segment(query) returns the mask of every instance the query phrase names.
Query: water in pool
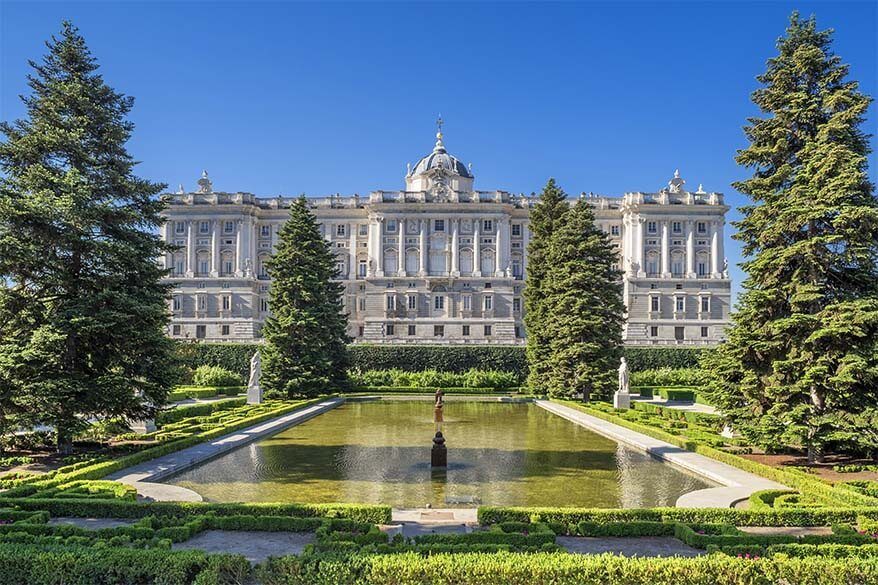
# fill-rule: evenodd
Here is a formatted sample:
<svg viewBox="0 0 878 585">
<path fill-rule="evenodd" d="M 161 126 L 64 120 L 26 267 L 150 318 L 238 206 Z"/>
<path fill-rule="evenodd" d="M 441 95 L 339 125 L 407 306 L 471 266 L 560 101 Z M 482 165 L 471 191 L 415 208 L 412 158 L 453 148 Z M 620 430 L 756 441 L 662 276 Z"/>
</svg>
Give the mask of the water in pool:
<svg viewBox="0 0 878 585">
<path fill-rule="evenodd" d="M 192 489 L 209 501 L 386 503 L 395 507 L 443 507 L 485 505 L 540 506 L 631 507 L 673 506 L 679 495 L 714 484 L 583 428 L 531 404 L 448 400 L 445 404 L 443 429 L 448 445 L 448 469 L 443 471 L 431 470 L 430 455 L 434 430 L 432 403 L 420 400 L 349 402 L 300 425 L 235 450 L 168 478 L 166 482 Z"/>
</svg>

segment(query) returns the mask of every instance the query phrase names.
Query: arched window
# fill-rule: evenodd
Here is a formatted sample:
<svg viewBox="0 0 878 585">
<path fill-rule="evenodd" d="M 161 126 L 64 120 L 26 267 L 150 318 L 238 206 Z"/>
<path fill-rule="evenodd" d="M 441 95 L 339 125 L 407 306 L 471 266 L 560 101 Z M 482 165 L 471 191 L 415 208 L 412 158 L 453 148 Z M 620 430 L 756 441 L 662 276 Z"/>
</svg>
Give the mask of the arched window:
<svg viewBox="0 0 878 585">
<path fill-rule="evenodd" d="M 683 251 L 674 251 L 671 256 L 671 272 L 674 277 L 680 277 L 684 276 L 685 257 Z"/>
<path fill-rule="evenodd" d="M 394 275 L 399 271 L 398 262 L 398 251 L 394 248 L 385 249 L 384 256 L 384 273 L 390 275 Z"/>
<path fill-rule="evenodd" d="M 258 265 L 257 270 L 258 278 L 263 279 L 268 279 L 269 275 L 267 266 L 267 262 L 269 259 L 269 255 L 260 255 L 258 258 Z"/>
<path fill-rule="evenodd" d="M 467 275 L 473 273 L 473 250 L 469 248 L 465 248 L 460 250 L 459 264 L 459 269 L 461 274 Z"/>
<path fill-rule="evenodd" d="M 210 254 L 206 251 L 200 251 L 197 253 L 196 266 L 196 274 L 199 276 L 207 276 L 210 271 Z"/>
<path fill-rule="evenodd" d="M 704 252 L 699 252 L 696 256 L 696 272 L 699 277 L 707 277 L 710 273 L 710 258 L 708 254 Z"/>
<path fill-rule="evenodd" d="M 442 250 L 431 250 L 430 254 L 429 273 L 435 275 L 443 275 L 447 270 L 446 253 Z"/>
<path fill-rule="evenodd" d="M 495 253 L 493 249 L 483 249 L 481 253 L 480 270 L 483 276 L 493 275 L 495 271 Z"/>
<path fill-rule="evenodd" d="M 224 252 L 221 257 L 220 274 L 222 276 L 230 276 L 234 274 L 234 263 L 233 254 L 230 252 Z"/>
<path fill-rule="evenodd" d="M 410 248 L 406 250 L 405 271 L 410 275 L 417 274 L 419 270 L 419 250 L 416 248 Z"/>
<path fill-rule="evenodd" d="M 658 254 L 654 251 L 652 251 L 647 254 L 646 271 L 648 276 L 657 276 L 659 272 L 659 259 Z"/>
</svg>

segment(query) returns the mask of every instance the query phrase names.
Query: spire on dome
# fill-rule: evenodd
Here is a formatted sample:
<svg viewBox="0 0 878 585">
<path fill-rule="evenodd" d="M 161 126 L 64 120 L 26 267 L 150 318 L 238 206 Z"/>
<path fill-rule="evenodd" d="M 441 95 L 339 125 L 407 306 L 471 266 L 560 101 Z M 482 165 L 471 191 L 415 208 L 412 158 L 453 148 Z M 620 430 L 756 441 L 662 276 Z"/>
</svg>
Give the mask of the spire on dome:
<svg viewBox="0 0 878 585">
<path fill-rule="evenodd" d="M 445 148 L 443 143 L 443 139 L 442 126 L 444 122 L 442 118 L 440 113 L 436 123 L 437 125 L 437 131 L 436 136 L 437 140 L 434 148 L 434 152 L 445 152 Z"/>
</svg>

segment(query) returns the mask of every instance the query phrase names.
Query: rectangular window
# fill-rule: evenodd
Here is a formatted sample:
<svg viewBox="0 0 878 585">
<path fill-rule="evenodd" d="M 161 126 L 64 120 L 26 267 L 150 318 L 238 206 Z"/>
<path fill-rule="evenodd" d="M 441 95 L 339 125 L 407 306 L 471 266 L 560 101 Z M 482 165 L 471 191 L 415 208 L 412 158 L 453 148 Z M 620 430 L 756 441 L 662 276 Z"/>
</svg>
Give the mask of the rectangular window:
<svg viewBox="0 0 878 585">
<path fill-rule="evenodd" d="M 222 296 L 222 310 L 226 310 L 224 311 L 230 310 L 231 300 L 230 296 L 224 296 L 226 295 Z"/>
<path fill-rule="evenodd" d="M 491 336 L 492 334 L 492 326 L 490 325 L 485 325 L 484 328 L 484 336 Z"/>
<path fill-rule="evenodd" d="M 651 234 L 656 234 L 657 232 L 657 225 L 655 221 L 651 221 L 647 222 L 647 232 Z"/>
<path fill-rule="evenodd" d="M 673 221 L 675 222 L 672 222 L 672 231 L 673 233 L 678 234 L 682 233 L 682 222 L 677 221 Z"/>
<path fill-rule="evenodd" d="M 685 309 L 685 298 L 681 296 L 676 296 L 675 299 L 675 311 L 678 312 L 683 312 Z"/>
<path fill-rule="evenodd" d="M 368 225 L 366 224 L 360 224 L 358 227 L 358 234 L 361 236 L 367 236 L 368 234 Z"/>
<path fill-rule="evenodd" d="M 521 332 L 521 330 L 519 326 L 515 326 L 514 329 L 514 334 L 516 338 L 520 338 L 522 337 Z"/>
<path fill-rule="evenodd" d="M 183 222 L 177 221 L 179 222 L 175 222 L 175 233 L 180 234 L 186 233 L 185 232 L 185 222 Z"/>
<path fill-rule="evenodd" d="M 438 219 L 434 220 L 434 231 L 437 232 L 444 232 L 445 230 L 445 224 L 443 219 Z"/>
<path fill-rule="evenodd" d="M 437 337 L 444 337 L 444 326 L 442 325 L 434 325 L 434 336 Z"/>
<path fill-rule="evenodd" d="M 228 336 L 230 333 L 230 326 L 228 325 L 222 325 L 221 328 L 221 335 L 224 336 Z"/>
<path fill-rule="evenodd" d="M 491 296 L 485 296 L 484 299 L 484 310 L 488 311 L 492 310 L 493 306 L 493 297 Z"/>
<path fill-rule="evenodd" d="M 706 313 L 710 312 L 710 297 L 706 296 L 702 296 L 701 299 L 701 311 Z"/>
<path fill-rule="evenodd" d="M 389 294 L 386 297 L 386 308 L 390 311 L 395 310 L 396 306 L 396 299 L 395 295 Z"/>
<path fill-rule="evenodd" d="M 651 326 L 650 329 L 650 336 L 653 337 L 658 337 L 658 326 Z"/>
<path fill-rule="evenodd" d="M 173 329 L 172 329 L 174 337 L 175 336 L 180 336 L 181 334 L 181 326 L 179 325 L 173 325 Z"/>
<path fill-rule="evenodd" d="M 358 276 L 361 278 L 365 278 L 367 274 L 367 262 L 364 260 L 360 260 L 358 266 Z"/>
<path fill-rule="evenodd" d="M 363 337 L 364 333 L 364 328 L 363 326 L 359 326 L 358 329 L 358 337 Z"/>
<path fill-rule="evenodd" d="M 366 310 L 366 298 L 364 297 L 358 297 L 358 301 L 357 299 L 358 305 L 358 311 L 362 311 L 361 312 Z"/>
<path fill-rule="evenodd" d="M 261 312 L 265 313 L 268 312 L 268 300 L 264 298 L 260 298 L 260 308 Z"/>
<path fill-rule="evenodd" d="M 697 232 L 700 234 L 705 234 L 707 231 L 705 222 L 698 222 L 697 225 Z"/>
<path fill-rule="evenodd" d="M 611 235 L 615 236 L 619 236 L 620 234 L 620 226 L 616 225 L 612 225 L 611 228 Z"/>
<path fill-rule="evenodd" d="M 685 339 L 684 332 L 684 327 L 676 327 L 674 328 L 675 332 L 675 340 L 683 340 Z"/>
<path fill-rule="evenodd" d="M 387 223 L 387 232 L 391 233 L 395 233 L 397 230 L 397 224 L 396 220 L 388 220 Z"/>
<path fill-rule="evenodd" d="M 233 270 L 233 264 L 231 260 L 227 260 L 223 262 L 223 273 L 224 275 L 228 275 L 232 274 Z"/>
<path fill-rule="evenodd" d="M 179 297 L 178 296 L 174 296 L 172 300 L 172 307 L 174 311 L 179 311 L 181 308 L 181 301 Z"/>
<path fill-rule="evenodd" d="M 465 336 L 470 336 L 470 326 L 468 325 L 463 325 L 462 328 L 462 335 Z"/>
<path fill-rule="evenodd" d="M 209 233 L 210 227 L 210 222 L 208 221 L 201 221 L 199 224 L 199 231 L 201 234 L 205 234 Z"/>
<path fill-rule="evenodd" d="M 697 272 L 698 276 L 706 276 L 708 272 L 706 263 L 702 261 L 701 261 L 697 263 Z"/>
<path fill-rule="evenodd" d="M 184 273 L 184 264 L 183 260 L 178 260 L 176 264 L 176 268 L 175 273 L 182 276 Z"/>
<path fill-rule="evenodd" d="M 209 271 L 209 261 L 207 260 L 200 260 L 198 266 L 199 264 L 199 273 L 203 275 L 206 275 Z"/>
<path fill-rule="evenodd" d="M 521 303 L 520 298 L 514 298 L 513 301 L 513 312 L 520 312 Z"/>
<path fill-rule="evenodd" d="M 444 310 L 444 303 L 445 297 L 441 295 L 438 295 L 434 297 L 434 309 L 439 310 Z"/>
<path fill-rule="evenodd" d="M 701 329 L 701 337 L 705 338 L 708 337 L 709 332 L 709 328 L 707 326 L 703 326 L 699 329 Z"/>
<path fill-rule="evenodd" d="M 416 310 L 417 308 L 417 296 L 415 295 L 408 295 L 407 298 L 407 308 L 410 310 Z"/>
<path fill-rule="evenodd" d="M 482 226 L 484 232 L 492 232 L 493 230 L 493 224 L 492 220 L 484 220 Z"/>
<path fill-rule="evenodd" d="M 660 297 L 656 296 L 651 296 L 650 299 L 650 311 L 654 312 L 658 312 L 660 309 Z"/>
<path fill-rule="evenodd" d="M 471 309 L 471 297 L 470 295 L 466 295 L 462 297 L 463 310 L 468 311 L 472 310 Z"/>
<path fill-rule="evenodd" d="M 521 224 L 512 224 L 511 227 L 511 233 L 513 237 L 517 237 L 521 235 Z"/>
<path fill-rule="evenodd" d="M 408 331 L 407 331 L 409 336 L 413 336 L 416 335 L 416 326 L 414 325 L 408 325 Z"/>
<path fill-rule="evenodd" d="M 395 335 L 395 328 L 394 324 L 387 324 L 385 328 L 385 332 L 386 336 L 391 336 Z"/>
<path fill-rule="evenodd" d="M 346 224 L 337 224 L 336 227 L 336 235 L 342 237 L 346 236 Z"/>
<path fill-rule="evenodd" d="M 232 221 L 228 221 L 224 222 L 224 229 L 225 233 L 233 233 L 234 231 L 234 222 Z"/>
<path fill-rule="evenodd" d="M 205 338 L 206 336 L 206 326 L 204 325 L 196 325 L 196 338 L 201 339 Z"/>
<path fill-rule="evenodd" d="M 260 229 L 262 238 L 263 237 L 269 237 L 271 234 L 271 229 L 269 225 L 262 225 Z"/>
</svg>

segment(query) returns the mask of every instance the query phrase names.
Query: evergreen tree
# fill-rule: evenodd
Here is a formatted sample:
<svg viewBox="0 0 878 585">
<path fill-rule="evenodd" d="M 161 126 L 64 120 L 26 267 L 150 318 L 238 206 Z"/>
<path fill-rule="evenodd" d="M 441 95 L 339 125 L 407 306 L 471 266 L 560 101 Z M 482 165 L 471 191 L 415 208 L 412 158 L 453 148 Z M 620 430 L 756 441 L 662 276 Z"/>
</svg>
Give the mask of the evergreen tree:
<svg viewBox="0 0 878 585">
<path fill-rule="evenodd" d="M 868 137 L 859 130 L 871 99 L 859 91 L 856 82 L 846 80 L 849 68 L 831 51 L 831 31 L 817 31 L 814 18 L 803 20 L 794 12 L 785 36 L 778 40 L 779 54 L 768 61 L 767 72 L 757 78 L 762 85 L 751 97 L 766 116 L 751 118 L 745 131 L 751 144 L 737 155 L 738 164 L 754 169 L 753 177 L 734 185 L 754 202 L 743 208 L 736 238 L 743 242 L 747 277 L 726 343 L 707 365 L 713 370 L 712 398 L 739 431 L 763 446 L 791 445 L 805 447 L 812 462 L 840 434 L 847 432 L 840 421 L 878 401 L 878 207 L 867 174 Z"/>
<path fill-rule="evenodd" d="M 28 79 L 32 94 L 23 98 L 28 118 L 0 125 L 5 141 L 0 144 L 0 294 L 0 395 L 15 403 L 4 408 L 56 427 L 59 451 L 70 452 L 73 436 L 92 417 L 123 417 L 134 419 L 148 416 L 162 403 L 175 378 L 172 340 L 167 338 L 169 286 L 161 281 L 166 272 L 156 262 L 168 249 L 157 236 L 164 202 L 154 197 L 164 186 L 133 176 L 135 162 L 124 148 L 134 128 L 126 118 L 134 101 L 107 86 L 97 71 L 98 66 L 75 27 L 65 21 L 60 36 L 47 43 L 48 53 L 40 63 L 31 62 L 34 72 Z"/>
<path fill-rule="evenodd" d="M 271 316 L 267 319 L 263 332 L 266 340 L 264 378 L 266 389 L 290 396 L 310 396 L 346 387 L 349 361 L 347 350 L 347 316 L 343 311 L 343 285 L 337 281 L 336 258 L 329 243 L 321 236 L 317 220 L 308 207 L 307 201 L 303 195 L 291 205 L 289 218 L 279 232 L 280 241 L 273 257 L 268 263 L 268 270 L 273 280 L 270 292 Z"/>
<path fill-rule="evenodd" d="M 585 401 L 593 395 L 607 396 L 615 390 L 625 316 L 622 288 L 622 274 L 618 267 L 618 252 L 607 235 L 595 223 L 593 209 L 583 198 L 556 223 L 545 258 L 548 269 L 542 287 L 544 297 L 543 328 L 549 350 L 545 366 L 545 385 L 552 396 L 570 396 L 581 393 Z"/>
<path fill-rule="evenodd" d="M 535 206 L 530 212 L 528 228 L 530 233 L 530 240 L 527 250 L 528 263 L 524 293 L 524 320 L 526 328 L 526 349 L 528 365 L 528 385 L 534 392 L 546 392 L 547 388 L 545 375 L 548 367 L 549 339 L 545 332 L 545 294 L 543 288 L 549 266 L 546 259 L 550 239 L 558 222 L 570 209 L 566 193 L 557 186 L 554 179 L 550 178 L 543 189 Z"/>
</svg>

